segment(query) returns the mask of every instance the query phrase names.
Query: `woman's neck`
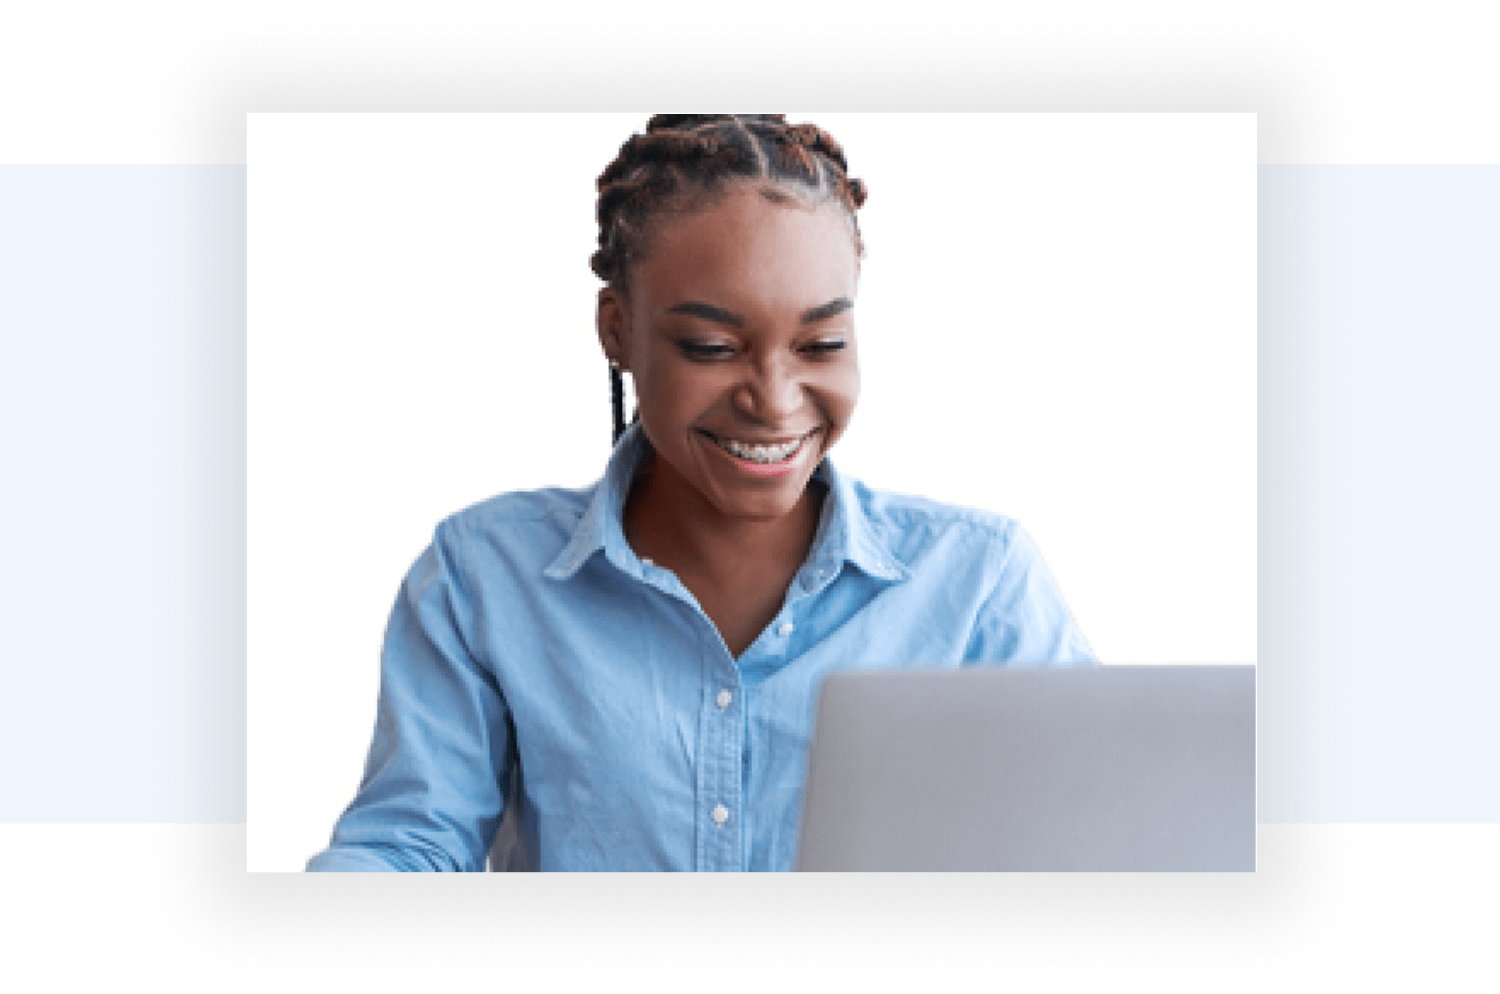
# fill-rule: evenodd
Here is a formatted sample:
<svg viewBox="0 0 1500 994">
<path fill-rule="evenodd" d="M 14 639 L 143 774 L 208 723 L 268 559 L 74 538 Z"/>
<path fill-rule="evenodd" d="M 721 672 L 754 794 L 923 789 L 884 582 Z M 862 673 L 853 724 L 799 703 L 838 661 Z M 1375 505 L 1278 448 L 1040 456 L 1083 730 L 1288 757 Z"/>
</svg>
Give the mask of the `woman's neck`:
<svg viewBox="0 0 1500 994">
<path fill-rule="evenodd" d="M 778 612 L 787 588 L 808 556 L 816 531 L 827 488 L 815 479 L 788 513 L 768 520 L 726 517 L 694 491 L 674 487 L 648 467 L 637 476 L 625 505 L 624 524 L 627 541 L 638 555 L 674 572 L 715 624 L 732 654 L 738 657 Z"/>
<path fill-rule="evenodd" d="M 717 574 L 740 573 L 742 565 L 762 568 L 788 558 L 795 560 L 793 570 L 805 561 L 815 534 L 826 486 L 814 479 L 789 513 L 770 519 L 727 517 L 693 490 L 675 487 L 648 466 L 633 481 L 624 509 L 625 534 L 632 548 L 640 555 L 666 567 L 697 565 Z"/>
</svg>

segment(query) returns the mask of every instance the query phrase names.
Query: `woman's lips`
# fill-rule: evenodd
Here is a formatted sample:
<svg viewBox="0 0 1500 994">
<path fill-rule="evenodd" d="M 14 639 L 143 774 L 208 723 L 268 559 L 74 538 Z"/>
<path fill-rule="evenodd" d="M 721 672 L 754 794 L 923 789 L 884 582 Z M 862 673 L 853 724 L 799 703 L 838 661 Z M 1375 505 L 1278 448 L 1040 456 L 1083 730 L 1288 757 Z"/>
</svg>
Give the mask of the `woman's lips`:
<svg viewBox="0 0 1500 994">
<path fill-rule="evenodd" d="M 770 442 L 753 442 L 721 436 L 700 429 L 701 433 L 727 454 L 738 467 L 752 475 L 762 477 L 772 477 L 785 475 L 793 470 L 802 452 L 819 429 L 814 428 L 793 438 Z"/>
</svg>

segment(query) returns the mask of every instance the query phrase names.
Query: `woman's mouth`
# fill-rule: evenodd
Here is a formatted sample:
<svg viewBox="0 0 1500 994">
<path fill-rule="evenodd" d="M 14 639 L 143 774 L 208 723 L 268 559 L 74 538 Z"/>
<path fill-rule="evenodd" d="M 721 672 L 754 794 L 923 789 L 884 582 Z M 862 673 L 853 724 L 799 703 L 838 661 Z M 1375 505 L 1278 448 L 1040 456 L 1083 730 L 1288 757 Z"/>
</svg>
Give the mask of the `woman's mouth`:
<svg viewBox="0 0 1500 994">
<path fill-rule="evenodd" d="M 720 447 L 737 459 L 756 464 L 769 466 L 781 463 L 787 463 L 796 458 L 804 445 L 818 429 L 813 429 L 791 440 L 774 444 L 753 443 L 715 435 L 706 431 L 702 433 Z"/>
</svg>

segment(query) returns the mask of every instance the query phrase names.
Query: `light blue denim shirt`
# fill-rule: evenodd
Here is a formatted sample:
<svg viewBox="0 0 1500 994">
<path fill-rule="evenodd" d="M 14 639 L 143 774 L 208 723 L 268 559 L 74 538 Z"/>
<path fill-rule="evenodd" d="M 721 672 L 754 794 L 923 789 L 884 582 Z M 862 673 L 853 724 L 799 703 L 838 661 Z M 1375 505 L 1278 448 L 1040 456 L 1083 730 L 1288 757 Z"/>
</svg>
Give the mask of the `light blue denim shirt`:
<svg viewBox="0 0 1500 994">
<path fill-rule="evenodd" d="M 505 494 L 446 519 L 405 579 L 386 632 L 376 727 L 360 790 L 335 827 L 330 847 L 309 861 L 308 870 L 482 870 L 503 811 L 514 839 L 509 862 L 545 870 L 788 870 L 794 863 L 807 757 L 820 681 L 834 669 L 985 664 L 1091 663 L 1091 652 L 1033 544 L 1013 521 L 996 515 L 870 490 L 823 463 L 817 474 L 829 486 L 812 548 L 772 622 L 737 660 L 677 575 L 639 558 L 625 541 L 621 511 L 645 443 L 634 426 L 620 441 L 601 482 L 586 490 L 546 490 Z"/>
</svg>

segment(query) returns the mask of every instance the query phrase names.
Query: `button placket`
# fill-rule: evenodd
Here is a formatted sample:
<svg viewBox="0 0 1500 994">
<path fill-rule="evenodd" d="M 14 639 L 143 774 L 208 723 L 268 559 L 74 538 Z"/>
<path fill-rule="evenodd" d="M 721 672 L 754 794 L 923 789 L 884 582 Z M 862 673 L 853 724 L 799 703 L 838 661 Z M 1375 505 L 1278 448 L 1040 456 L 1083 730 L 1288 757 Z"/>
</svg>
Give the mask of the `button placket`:
<svg viewBox="0 0 1500 994">
<path fill-rule="evenodd" d="M 737 665 L 706 618 L 703 640 L 705 686 L 700 713 L 698 748 L 695 761 L 698 799 L 696 863 L 699 870 L 735 871 L 743 869 L 741 818 L 734 813 L 742 807 L 742 785 L 740 772 L 743 762 L 742 710 L 739 706 L 742 689 Z"/>
</svg>

